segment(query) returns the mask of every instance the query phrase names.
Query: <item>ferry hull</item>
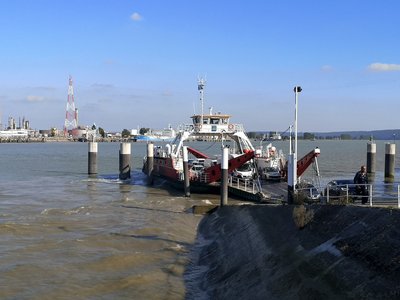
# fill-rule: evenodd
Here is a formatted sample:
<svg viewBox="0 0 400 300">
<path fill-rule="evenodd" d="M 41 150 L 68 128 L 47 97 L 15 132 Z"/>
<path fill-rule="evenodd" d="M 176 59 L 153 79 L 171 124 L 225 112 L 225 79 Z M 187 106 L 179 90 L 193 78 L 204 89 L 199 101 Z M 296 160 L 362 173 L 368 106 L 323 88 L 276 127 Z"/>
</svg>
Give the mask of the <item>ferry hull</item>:
<svg viewBox="0 0 400 300">
<path fill-rule="evenodd" d="M 155 158 L 155 162 L 152 174 L 155 179 L 159 179 L 166 180 L 171 187 L 178 190 L 184 190 L 184 181 L 181 177 L 179 172 L 171 166 L 171 160 L 167 158 L 159 159 L 161 158 Z M 194 193 L 214 193 L 219 194 L 220 190 L 220 184 L 217 182 L 210 183 L 202 182 L 194 180 L 190 180 L 190 191 Z M 144 172 L 146 169 L 146 163 L 143 170 Z"/>
<path fill-rule="evenodd" d="M 204 170 L 200 176 L 193 174 L 190 175 L 190 188 L 191 192 L 200 193 L 220 193 L 221 168 L 221 164 L 216 164 Z M 161 178 L 166 180 L 175 188 L 184 189 L 184 179 L 182 170 L 179 170 L 174 167 L 174 161 L 169 157 L 154 157 L 153 162 L 154 163 L 153 167 L 152 176 Z M 238 166 L 254 157 L 254 152 L 249 152 L 229 160 L 229 167 L 228 171 L 231 172 Z M 143 171 L 146 172 L 147 168 L 147 163 L 146 161 L 143 167 Z"/>
</svg>

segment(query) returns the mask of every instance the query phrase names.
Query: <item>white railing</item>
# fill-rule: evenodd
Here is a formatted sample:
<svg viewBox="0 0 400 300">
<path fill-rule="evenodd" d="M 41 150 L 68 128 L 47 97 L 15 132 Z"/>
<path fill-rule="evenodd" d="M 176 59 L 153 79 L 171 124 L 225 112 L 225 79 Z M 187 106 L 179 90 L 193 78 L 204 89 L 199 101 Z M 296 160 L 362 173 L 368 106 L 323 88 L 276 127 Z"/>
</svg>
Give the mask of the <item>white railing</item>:
<svg viewBox="0 0 400 300">
<path fill-rule="evenodd" d="M 205 172 L 202 172 L 199 178 L 199 181 L 202 182 L 206 183 L 209 182 L 209 174 Z"/>
<path fill-rule="evenodd" d="M 240 132 L 244 131 L 244 127 L 243 124 L 231 124 L 229 125 L 231 129 L 232 128 L 233 131 L 240 131 Z M 234 126 L 232 127 L 231 125 L 232 125 Z"/>
<path fill-rule="evenodd" d="M 248 192 L 255 194 L 255 193 L 259 192 L 259 187 L 257 182 L 251 178 L 241 178 L 234 176 L 229 176 L 228 179 L 228 186 L 229 186 Z"/>
<path fill-rule="evenodd" d="M 330 186 L 328 184 L 324 190 L 327 203 L 333 203 L 338 201 L 342 204 L 352 203 L 363 202 L 362 200 L 366 198 L 363 204 L 367 204 L 370 206 L 396 206 L 400 209 L 400 185 L 388 184 L 348 184 L 344 185 Z M 357 194 L 357 186 L 360 187 L 365 186 L 366 190 L 366 195 L 359 192 Z"/>
</svg>

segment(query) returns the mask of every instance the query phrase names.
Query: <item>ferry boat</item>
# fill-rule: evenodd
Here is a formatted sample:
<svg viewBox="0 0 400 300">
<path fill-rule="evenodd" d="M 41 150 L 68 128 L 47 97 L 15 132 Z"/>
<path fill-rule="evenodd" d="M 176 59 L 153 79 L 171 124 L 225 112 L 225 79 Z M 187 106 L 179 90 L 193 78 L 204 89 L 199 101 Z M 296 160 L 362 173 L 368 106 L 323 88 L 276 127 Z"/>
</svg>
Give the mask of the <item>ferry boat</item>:
<svg viewBox="0 0 400 300">
<path fill-rule="evenodd" d="M 154 154 L 152 176 L 163 178 L 168 180 L 176 187 L 183 188 L 184 177 L 183 172 L 183 146 L 187 146 L 189 156 L 189 170 L 190 190 L 196 192 L 208 192 L 219 191 L 219 182 L 221 179 L 221 160 L 222 146 L 221 152 L 214 155 L 208 155 L 192 147 L 188 146 L 189 141 L 213 141 L 220 142 L 223 147 L 229 146 L 230 157 L 228 163 L 228 172 L 231 173 L 238 168 L 250 160 L 254 158 L 255 150 L 244 131 L 243 125 L 230 122 L 230 114 L 213 113 L 211 108 L 208 114 L 203 114 L 204 92 L 205 81 L 202 79 L 198 81 L 198 89 L 200 93 L 201 107 L 201 114 L 196 114 L 191 116 L 192 124 L 182 125 L 179 129 L 177 134 L 173 142 L 164 146 L 154 146 Z M 143 170 L 146 173 L 148 160 L 145 156 Z"/>
</svg>

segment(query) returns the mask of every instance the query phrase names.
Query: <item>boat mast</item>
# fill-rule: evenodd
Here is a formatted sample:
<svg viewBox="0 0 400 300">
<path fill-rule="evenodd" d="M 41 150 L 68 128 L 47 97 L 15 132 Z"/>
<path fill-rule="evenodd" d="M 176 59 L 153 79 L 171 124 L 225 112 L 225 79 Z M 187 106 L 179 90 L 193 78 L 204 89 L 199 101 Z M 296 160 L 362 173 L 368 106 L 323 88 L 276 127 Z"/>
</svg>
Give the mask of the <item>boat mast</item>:
<svg viewBox="0 0 400 300">
<path fill-rule="evenodd" d="M 201 118 L 200 122 L 201 126 L 203 124 L 204 106 L 204 91 L 205 81 L 202 77 L 201 80 L 199 77 L 198 82 L 198 89 L 200 94 L 201 108 Z"/>
</svg>

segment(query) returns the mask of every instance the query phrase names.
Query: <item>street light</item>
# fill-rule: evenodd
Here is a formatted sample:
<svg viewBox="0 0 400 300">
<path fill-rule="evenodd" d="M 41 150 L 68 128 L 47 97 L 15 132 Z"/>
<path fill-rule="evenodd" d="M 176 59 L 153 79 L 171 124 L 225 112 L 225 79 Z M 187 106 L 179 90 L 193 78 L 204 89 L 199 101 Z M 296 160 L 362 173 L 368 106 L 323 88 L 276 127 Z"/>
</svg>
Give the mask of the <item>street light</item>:
<svg viewBox="0 0 400 300">
<path fill-rule="evenodd" d="M 295 122 L 294 126 L 295 134 L 294 155 L 294 160 L 293 164 L 294 172 L 293 177 L 294 185 L 293 187 L 295 191 L 295 186 L 297 182 L 297 162 L 298 154 L 297 156 L 298 150 L 297 152 L 298 146 L 298 141 L 297 143 L 298 133 L 298 120 L 297 122 L 298 116 L 298 95 L 302 90 L 303 89 L 299 86 L 295 86 L 294 88 L 295 98 Z"/>
<path fill-rule="evenodd" d="M 294 92 L 296 92 L 300 93 L 302 90 L 303 89 L 299 86 L 295 86 L 297 87 L 294 87 Z"/>
<path fill-rule="evenodd" d="M 294 127 L 295 133 L 295 145 L 294 149 L 296 164 L 297 162 L 297 136 L 298 130 L 297 123 L 298 111 L 298 92 L 299 94 L 302 90 L 303 89 L 299 86 L 295 86 L 297 87 L 294 87 L 295 97 L 295 125 L 294 123 L 295 129 Z"/>
<path fill-rule="evenodd" d="M 297 126 L 298 104 L 298 95 L 302 90 L 303 89 L 299 86 L 295 86 L 294 88 L 295 98 L 295 112 L 294 133 L 295 133 L 294 138 L 295 139 L 294 144 L 294 150 L 292 154 L 290 150 L 288 165 L 288 201 L 290 204 L 293 203 L 293 196 L 296 190 L 297 178 L 297 136 L 298 130 Z"/>
</svg>

